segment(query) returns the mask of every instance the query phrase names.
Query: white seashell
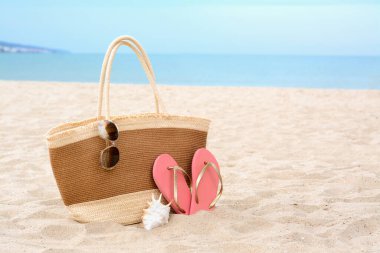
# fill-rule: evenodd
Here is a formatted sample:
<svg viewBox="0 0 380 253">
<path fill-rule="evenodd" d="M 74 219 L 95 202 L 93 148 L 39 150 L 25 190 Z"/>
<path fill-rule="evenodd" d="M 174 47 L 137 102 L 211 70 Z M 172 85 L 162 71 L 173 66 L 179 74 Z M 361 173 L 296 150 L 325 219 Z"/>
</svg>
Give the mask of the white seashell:
<svg viewBox="0 0 380 253">
<path fill-rule="evenodd" d="M 153 193 L 152 196 L 152 201 L 147 203 L 150 205 L 147 209 L 144 209 L 144 214 L 142 218 L 145 230 L 151 230 L 151 229 L 168 223 L 170 210 L 170 203 L 166 205 L 165 205 L 161 203 L 162 193 L 159 198 L 160 199 L 155 199 Z"/>
</svg>

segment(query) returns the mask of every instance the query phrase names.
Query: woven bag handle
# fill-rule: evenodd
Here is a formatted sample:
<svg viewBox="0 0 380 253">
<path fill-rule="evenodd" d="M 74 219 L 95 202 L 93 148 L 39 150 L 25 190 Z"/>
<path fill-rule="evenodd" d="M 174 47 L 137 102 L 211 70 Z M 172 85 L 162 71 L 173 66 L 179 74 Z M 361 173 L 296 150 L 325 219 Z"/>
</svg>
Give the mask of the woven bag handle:
<svg viewBox="0 0 380 253">
<path fill-rule="evenodd" d="M 98 119 L 102 118 L 102 109 L 103 105 L 104 89 L 106 89 L 105 96 L 106 115 L 106 119 L 110 119 L 110 102 L 109 98 L 110 80 L 110 76 L 112 68 L 112 64 L 115 56 L 118 49 L 121 45 L 127 46 L 131 48 L 137 56 L 144 70 L 149 81 L 151 87 L 153 91 L 155 100 L 156 113 L 164 112 L 166 111 L 161 99 L 160 98 L 157 87 L 155 81 L 155 76 L 149 59 L 147 55 L 141 45 L 133 38 L 129 36 L 122 36 L 115 39 L 110 45 L 107 51 L 103 61 L 99 84 L 98 112 Z"/>
<path fill-rule="evenodd" d="M 146 54 L 142 55 L 138 48 L 137 48 L 132 44 L 126 41 L 121 41 L 115 45 L 109 57 L 108 65 L 106 69 L 105 80 L 106 80 L 105 85 L 106 93 L 105 98 L 106 96 L 106 107 L 107 109 L 106 114 L 106 118 L 109 119 L 110 113 L 109 95 L 110 85 L 110 74 L 112 67 L 113 60 L 119 47 L 123 45 L 130 47 L 134 51 L 138 58 L 147 76 L 151 86 L 154 93 L 156 105 L 156 113 L 160 113 L 160 109 L 164 112 L 166 111 L 164 106 L 158 94 L 158 91 L 155 82 L 154 72 L 153 71 L 149 59 Z M 141 50 L 143 48 L 140 46 Z"/>
</svg>

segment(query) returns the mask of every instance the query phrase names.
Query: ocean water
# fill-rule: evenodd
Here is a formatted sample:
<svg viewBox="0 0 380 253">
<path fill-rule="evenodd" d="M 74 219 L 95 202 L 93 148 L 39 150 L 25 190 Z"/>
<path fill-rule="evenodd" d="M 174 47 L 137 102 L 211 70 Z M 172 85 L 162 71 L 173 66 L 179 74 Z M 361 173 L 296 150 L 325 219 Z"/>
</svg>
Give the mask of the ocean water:
<svg viewBox="0 0 380 253">
<path fill-rule="evenodd" d="M 370 89 L 380 89 L 380 57 L 318 56 L 280 56 L 246 55 L 154 55 L 150 56 L 157 78 L 157 82 L 161 84 L 243 86 L 280 87 L 331 88 Z M 98 82 L 103 58 L 103 54 L 82 54 L 58 53 L 56 54 L 0 54 L 0 80 L 28 80 L 82 82 Z M 114 83 L 146 83 L 144 73 L 136 57 L 131 54 L 118 54 L 114 62 L 111 80 Z"/>
</svg>

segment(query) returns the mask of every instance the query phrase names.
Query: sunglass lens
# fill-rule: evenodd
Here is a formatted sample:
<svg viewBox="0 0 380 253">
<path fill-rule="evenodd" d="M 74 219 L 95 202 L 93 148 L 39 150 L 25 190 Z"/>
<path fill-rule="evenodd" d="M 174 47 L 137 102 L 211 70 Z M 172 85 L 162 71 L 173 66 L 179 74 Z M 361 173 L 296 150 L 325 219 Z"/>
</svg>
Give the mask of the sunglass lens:
<svg viewBox="0 0 380 253">
<path fill-rule="evenodd" d="M 106 169 L 110 169 L 114 167 L 118 163 L 119 159 L 119 152 L 118 148 L 114 146 L 110 146 L 102 151 L 101 156 L 101 163 L 102 167 Z"/>
<path fill-rule="evenodd" d="M 118 138 L 118 130 L 116 125 L 112 121 L 106 120 L 101 120 L 103 121 L 99 121 L 98 128 L 100 136 L 104 139 L 112 141 L 116 141 Z"/>
</svg>

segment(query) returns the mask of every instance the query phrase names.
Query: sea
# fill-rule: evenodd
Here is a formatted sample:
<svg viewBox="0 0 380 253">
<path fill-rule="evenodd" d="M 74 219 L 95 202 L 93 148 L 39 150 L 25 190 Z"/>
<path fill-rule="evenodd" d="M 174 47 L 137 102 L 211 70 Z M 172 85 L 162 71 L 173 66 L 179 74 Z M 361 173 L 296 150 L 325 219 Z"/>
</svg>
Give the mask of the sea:
<svg viewBox="0 0 380 253">
<path fill-rule="evenodd" d="M 150 58 L 156 74 L 157 83 L 171 85 L 246 86 L 269 87 L 335 88 L 352 89 L 380 89 L 380 56 L 306 56 L 262 55 L 229 55 L 161 54 L 152 54 Z M 0 80 L 23 80 L 77 82 L 98 82 L 104 54 L 85 54 L 63 53 L 39 54 L 16 54 L 2 53 L 0 57 Z M 113 65 L 111 83 L 147 83 L 144 73 L 136 57 L 131 54 L 118 54 Z"/>
</svg>

